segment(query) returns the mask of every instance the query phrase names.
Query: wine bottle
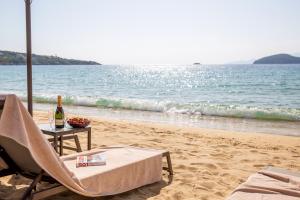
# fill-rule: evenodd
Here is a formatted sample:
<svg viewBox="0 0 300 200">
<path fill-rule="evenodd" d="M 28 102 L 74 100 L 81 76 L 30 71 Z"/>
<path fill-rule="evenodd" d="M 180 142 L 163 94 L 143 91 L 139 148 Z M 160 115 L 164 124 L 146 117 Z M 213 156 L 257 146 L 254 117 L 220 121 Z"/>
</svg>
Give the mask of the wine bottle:
<svg viewBox="0 0 300 200">
<path fill-rule="evenodd" d="M 64 111 L 62 105 L 62 99 L 60 95 L 57 98 L 57 106 L 55 114 L 55 128 L 64 128 Z"/>
</svg>

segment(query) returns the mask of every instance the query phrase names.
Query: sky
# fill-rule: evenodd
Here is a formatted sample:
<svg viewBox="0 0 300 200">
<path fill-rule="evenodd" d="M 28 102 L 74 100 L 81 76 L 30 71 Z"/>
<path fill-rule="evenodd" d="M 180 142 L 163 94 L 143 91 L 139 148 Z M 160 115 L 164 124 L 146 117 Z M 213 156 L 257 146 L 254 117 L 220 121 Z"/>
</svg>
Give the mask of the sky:
<svg viewBox="0 0 300 200">
<path fill-rule="evenodd" d="M 191 64 L 195 62 L 206 64 L 218 64 L 250 60 L 273 54 L 280 53 L 300 54 L 300 27 L 299 23 L 300 17 L 300 0 L 295 0 L 33 0 L 32 7 L 32 49 L 34 54 L 55 55 L 62 57 L 97 61 L 104 64 Z M 25 15 L 24 0 L 0 0 L 0 50 L 6 50 L 22 52 L 26 51 L 25 34 Z"/>
</svg>

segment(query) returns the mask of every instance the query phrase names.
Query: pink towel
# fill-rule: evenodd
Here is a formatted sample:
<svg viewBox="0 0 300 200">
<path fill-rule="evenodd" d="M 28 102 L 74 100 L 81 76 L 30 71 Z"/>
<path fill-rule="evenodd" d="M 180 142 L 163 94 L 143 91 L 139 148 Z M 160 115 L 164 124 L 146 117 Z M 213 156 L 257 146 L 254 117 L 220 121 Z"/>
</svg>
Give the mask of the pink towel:
<svg viewBox="0 0 300 200">
<path fill-rule="evenodd" d="M 250 176 L 247 181 L 239 186 L 227 200 L 293 200 L 300 199 L 300 178 L 296 176 L 290 175 L 285 173 L 277 172 L 267 170 L 263 170 Z"/>
</svg>

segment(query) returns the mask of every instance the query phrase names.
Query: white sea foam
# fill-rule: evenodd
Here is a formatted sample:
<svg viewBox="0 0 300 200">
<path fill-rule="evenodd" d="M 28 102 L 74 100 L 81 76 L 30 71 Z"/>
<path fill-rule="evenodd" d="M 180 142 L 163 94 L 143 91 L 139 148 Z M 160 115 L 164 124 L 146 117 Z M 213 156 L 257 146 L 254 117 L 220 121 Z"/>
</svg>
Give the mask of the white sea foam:
<svg viewBox="0 0 300 200">
<path fill-rule="evenodd" d="M 242 118 L 258 119 L 265 120 L 279 120 L 300 121 L 300 109 L 271 108 L 263 108 L 247 106 L 233 105 L 207 104 L 209 103 L 194 103 L 182 104 L 174 102 L 168 101 L 158 101 L 138 99 L 114 98 L 98 98 L 86 97 L 64 96 L 64 104 L 69 105 L 78 106 L 95 107 L 115 109 L 120 109 L 141 111 L 158 112 L 172 114 L 181 114 L 195 116 L 199 116 L 203 115 L 210 116 L 231 117 Z M 33 101 L 40 103 L 56 103 L 56 97 L 48 95 L 42 95 L 40 96 L 35 96 Z M 26 100 L 26 98 L 21 96 L 22 100 Z"/>
</svg>

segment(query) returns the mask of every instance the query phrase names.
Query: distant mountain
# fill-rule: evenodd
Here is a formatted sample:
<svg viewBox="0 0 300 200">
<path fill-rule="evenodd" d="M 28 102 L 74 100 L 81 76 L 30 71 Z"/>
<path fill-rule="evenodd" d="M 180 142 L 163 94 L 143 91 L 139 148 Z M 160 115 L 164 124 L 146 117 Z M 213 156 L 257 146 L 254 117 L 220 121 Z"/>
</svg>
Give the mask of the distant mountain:
<svg viewBox="0 0 300 200">
<path fill-rule="evenodd" d="M 32 64 L 35 65 L 102 65 L 98 63 L 93 61 L 85 61 L 81 60 L 69 59 L 62 58 L 55 56 L 48 56 L 32 54 Z M 26 63 L 26 55 L 25 53 L 21 53 L 8 51 L 0 51 L 0 65 L 25 65 Z"/>
<path fill-rule="evenodd" d="M 269 56 L 261 58 L 253 62 L 255 63 L 252 64 L 300 64 L 300 57 L 290 56 L 292 55 L 286 54 L 277 54 L 275 55 Z"/>
</svg>

